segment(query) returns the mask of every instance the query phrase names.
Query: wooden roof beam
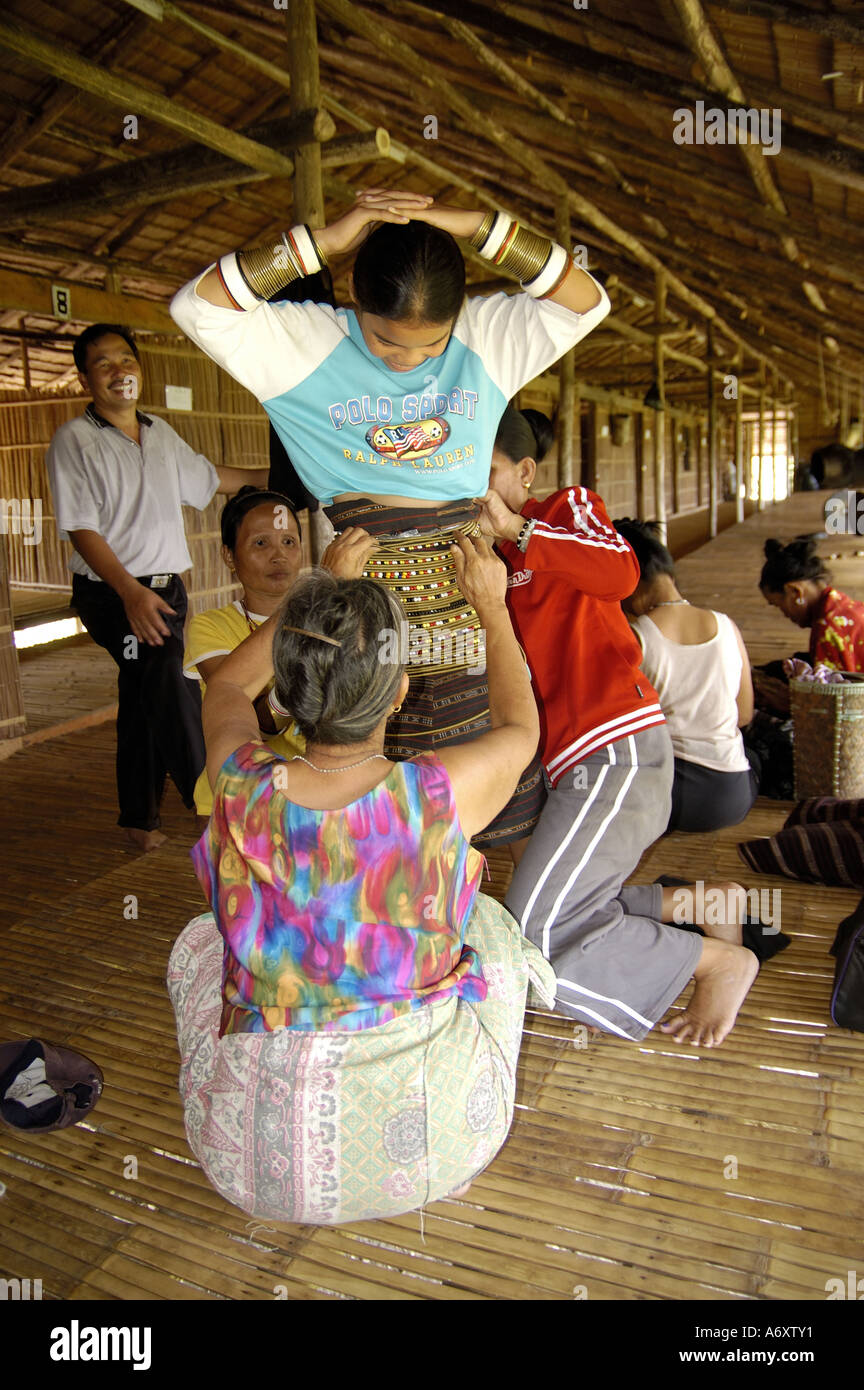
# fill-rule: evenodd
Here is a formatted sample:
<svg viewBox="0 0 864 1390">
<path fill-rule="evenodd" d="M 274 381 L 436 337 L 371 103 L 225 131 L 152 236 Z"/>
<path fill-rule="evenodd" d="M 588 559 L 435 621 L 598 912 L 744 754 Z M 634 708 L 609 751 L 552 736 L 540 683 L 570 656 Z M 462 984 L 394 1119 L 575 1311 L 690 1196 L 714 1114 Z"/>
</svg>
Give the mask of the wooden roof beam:
<svg viewBox="0 0 864 1390">
<path fill-rule="evenodd" d="M 641 33 L 628 50 L 632 60 L 626 62 L 573 39 L 573 28 L 549 7 L 525 6 L 501 0 L 491 7 L 470 0 L 437 0 L 431 5 L 405 0 L 384 0 L 390 9 L 433 16 L 441 12 L 454 16 L 499 40 L 504 33 L 508 43 L 523 50 L 534 65 L 545 56 L 559 67 L 565 61 L 573 70 L 580 88 L 605 100 L 609 98 L 630 102 L 636 90 L 641 100 L 672 101 L 678 106 L 703 98 L 709 104 L 717 94 L 703 83 L 692 79 L 682 81 L 674 70 L 679 56 L 671 51 L 665 40 L 652 40 Z M 864 132 L 859 118 L 807 100 L 790 91 L 760 81 L 760 93 L 766 105 L 781 107 L 785 117 L 810 129 L 819 124 L 838 139 L 864 147 Z M 621 23 L 591 11 L 586 34 L 604 34 L 621 42 Z M 659 67 L 638 62 L 643 54 L 653 59 Z"/>
<path fill-rule="evenodd" d="M 122 77 L 84 58 L 67 46 L 45 40 L 39 34 L 16 21 L 0 18 L 0 46 L 58 78 L 102 100 L 151 118 L 222 154 L 271 177 L 291 178 L 293 163 L 287 157 L 153 91 L 146 87 Z"/>
<path fill-rule="evenodd" d="M 67 283 L 70 293 L 72 314 L 75 322 L 123 322 L 134 328 L 158 332 L 177 331 L 162 300 L 149 300 L 123 294 L 112 294 L 82 283 Z M 55 319 L 51 293 L 52 279 L 0 269 L 0 310 L 15 310 L 49 319 Z"/>
<path fill-rule="evenodd" d="M 535 181 L 558 198 L 566 198 L 572 211 L 627 250 L 636 261 L 653 271 L 664 270 L 664 266 L 638 239 L 609 218 L 594 204 L 570 188 L 569 184 L 532 149 L 490 117 L 478 113 L 471 102 L 437 72 L 431 70 L 427 61 L 411 47 L 391 34 L 387 27 L 373 19 L 346 0 L 319 0 L 320 8 L 352 32 L 357 32 L 377 43 L 382 52 L 390 54 L 460 115 L 467 126 L 485 136 L 530 173 Z M 718 320 L 718 327 L 750 353 L 759 356 L 758 352 L 725 325 L 714 306 L 690 289 L 682 280 L 670 273 L 668 277 L 669 291 L 705 318 Z"/>
<path fill-rule="evenodd" d="M 677 14 L 680 25 L 711 86 L 736 107 L 749 109 L 749 103 L 737 78 L 727 60 L 720 42 L 699 0 L 671 0 L 671 5 Z M 766 162 L 767 156 L 749 144 L 739 144 L 738 148 L 763 203 L 777 213 L 788 218 L 788 211 L 779 192 Z M 800 253 L 792 235 L 788 231 L 779 235 L 779 245 L 786 259 L 794 263 L 800 261 Z"/>
<path fill-rule="evenodd" d="M 116 204 L 125 209 L 209 190 L 259 182 L 271 177 L 213 152 L 203 153 L 198 146 L 185 145 L 157 155 L 147 156 L 91 174 L 79 175 L 6 193 L 0 205 L 0 229 L 43 223 L 51 224 L 78 215 L 91 215 Z M 380 127 L 363 136 L 352 133 L 331 139 L 335 126 L 329 113 L 321 108 L 298 119 L 287 117 L 253 128 L 293 150 L 327 139 L 322 151 L 322 165 L 330 168 L 391 158 L 389 133 Z"/>
</svg>

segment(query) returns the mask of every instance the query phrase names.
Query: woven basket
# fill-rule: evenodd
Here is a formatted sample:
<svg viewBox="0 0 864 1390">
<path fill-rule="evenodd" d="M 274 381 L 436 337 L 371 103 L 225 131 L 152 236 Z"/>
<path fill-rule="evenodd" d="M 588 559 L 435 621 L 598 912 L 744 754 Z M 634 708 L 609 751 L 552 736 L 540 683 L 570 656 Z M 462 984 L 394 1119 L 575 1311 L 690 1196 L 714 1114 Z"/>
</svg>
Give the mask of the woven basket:
<svg viewBox="0 0 864 1390">
<path fill-rule="evenodd" d="M 846 681 L 828 685 L 793 679 L 790 683 L 791 709 L 794 725 L 794 774 L 796 799 L 823 796 L 832 796 L 846 799 L 864 797 L 864 681 Z"/>
</svg>

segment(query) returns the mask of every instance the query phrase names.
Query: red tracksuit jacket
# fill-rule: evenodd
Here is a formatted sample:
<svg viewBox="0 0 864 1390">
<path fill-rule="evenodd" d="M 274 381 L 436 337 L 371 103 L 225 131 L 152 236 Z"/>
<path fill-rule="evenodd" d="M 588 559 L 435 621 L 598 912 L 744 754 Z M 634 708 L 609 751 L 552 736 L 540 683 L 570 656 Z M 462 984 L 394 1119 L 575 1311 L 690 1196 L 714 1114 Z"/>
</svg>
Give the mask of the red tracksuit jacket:
<svg viewBox="0 0 864 1390">
<path fill-rule="evenodd" d="M 581 486 L 555 493 L 542 502 L 529 498 L 520 514 L 537 520 L 525 554 L 507 540 L 497 545 L 509 568 L 507 601 L 516 634 L 526 654 L 540 711 L 542 759 L 553 786 L 564 773 L 600 748 L 639 730 L 665 722 L 657 694 L 640 669 L 641 649 L 618 603 L 636 588 L 641 572 L 630 545 L 614 530 L 600 496 Z"/>
</svg>

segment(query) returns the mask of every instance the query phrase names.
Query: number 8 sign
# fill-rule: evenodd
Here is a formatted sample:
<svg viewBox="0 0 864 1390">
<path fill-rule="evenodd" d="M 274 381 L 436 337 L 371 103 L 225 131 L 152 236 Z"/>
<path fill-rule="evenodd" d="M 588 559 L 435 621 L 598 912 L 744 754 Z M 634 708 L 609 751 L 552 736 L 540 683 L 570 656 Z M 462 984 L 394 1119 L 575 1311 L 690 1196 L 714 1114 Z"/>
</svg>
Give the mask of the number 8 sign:
<svg viewBox="0 0 864 1390">
<path fill-rule="evenodd" d="M 55 284 L 51 286 L 53 317 L 60 319 L 71 319 L 71 296 L 68 287 Z"/>
</svg>

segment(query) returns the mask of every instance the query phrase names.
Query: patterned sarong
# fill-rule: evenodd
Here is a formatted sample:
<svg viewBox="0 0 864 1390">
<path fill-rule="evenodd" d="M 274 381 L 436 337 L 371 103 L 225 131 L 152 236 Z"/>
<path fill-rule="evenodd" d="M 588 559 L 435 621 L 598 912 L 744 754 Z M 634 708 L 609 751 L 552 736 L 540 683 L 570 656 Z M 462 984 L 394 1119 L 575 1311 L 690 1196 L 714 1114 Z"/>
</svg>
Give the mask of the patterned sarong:
<svg viewBox="0 0 864 1390">
<path fill-rule="evenodd" d="M 209 1180 L 226 1199 L 257 1218 L 328 1225 L 396 1215 L 438 1199 L 475 1177 L 500 1150 L 512 1122 L 517 1064 L 529 981 L 549 1008 L 554 1000 L 554 974 L 501 905 L 480 894 L 465 939 L 478 951 L 488 988 L 486 1000 L 470 1003 L 455 997 L 362 1031 L 235 1033 L 219 1037 L 223 943 L 210 913 L 190 921 L 175 943 L 168 967 L 168 987 L 176 1015 L 181 1064 L 180 1084 L 188 1142 Z"/>
<path fill-rule="evenodd" d="M 477 535 L 479 507 L 469 500 L 423 508 L 388 507 L 361 499 L 333 504 L 326 511 L 337 532 L 358 525 L 380 540 L 363 573 L 392 592 L 405 607 L 409 627 L 405 649 L 410 686 L 400 711 L 387 722 L 384 752 L 395 761 L 469 741 L 491 728 L 483 640 L 479 617 L 458 589 L 451 547 L 454 531 Z M 510 802 L 472 842 L 479 847 L 499 846 L 530 835 L 540 816 L 546 796 L 539 754 L 524 772 Z"/>
</svg>

